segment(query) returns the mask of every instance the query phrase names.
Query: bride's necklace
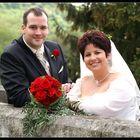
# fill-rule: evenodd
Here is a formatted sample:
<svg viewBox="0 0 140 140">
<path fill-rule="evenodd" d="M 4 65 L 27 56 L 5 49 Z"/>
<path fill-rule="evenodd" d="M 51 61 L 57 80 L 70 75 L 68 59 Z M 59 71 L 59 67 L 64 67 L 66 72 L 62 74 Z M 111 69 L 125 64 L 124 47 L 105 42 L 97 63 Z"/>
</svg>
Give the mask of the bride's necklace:
<svg viewBox="0 0 140 140">
<path fill-rule="evenodd" d="M 107 73 L 104 77 L 103 79 L 99 80 L 95 80 L 95 81 L 98 87 L 99 85 L 100 87 L 101 82 L 103 82 L 110 74 L 111 73 Z"/>
</svg>

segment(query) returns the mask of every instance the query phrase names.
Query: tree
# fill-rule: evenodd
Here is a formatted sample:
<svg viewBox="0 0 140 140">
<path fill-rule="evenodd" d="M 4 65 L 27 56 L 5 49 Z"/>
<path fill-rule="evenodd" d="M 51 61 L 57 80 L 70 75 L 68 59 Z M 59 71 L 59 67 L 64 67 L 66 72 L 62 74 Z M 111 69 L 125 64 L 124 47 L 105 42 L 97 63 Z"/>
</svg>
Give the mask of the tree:
<svg viewBox="0 0 140 140">
<path fill-rule="evenodd" d="M 72 3 L 66 4 L 58 4 L 57 7 L 62 11 L 67 11 L 67 13 L 66 20 L 71 23 L 70 32 L 64 31 L 68 34 L 65 34 L 66 39 L 69 39 L 69 43 L 71 39 L 70 37 L 74 38 L 73 32 L 77 32 L 77 35 L 90 29 L 98 29 L 112 36 L 112 40 L 114 41 L 117 48 L 122 55 L 125 60 L 132 70 L 131 66 L 132 62 L 137 60 L 135 59 L 137 59 L 135 55 L 137 51 L 137 48 L 140 48 L 140 43 L 139 45 L 140 39 L 139 33 L 140 31 L 140 4 L 138 3 L 131 2 L 131 3 L 102 3 L 98 3 L 94 2 L 96 3 L 86 3 L 82 5 L 77 7 L 77 6 L 70 4 Z M 78 57 L 73 57 L 74 60 L 70 59 L 69 60 L 70 62 L 74 61 L 78 62 L 79 61 Z M 76 43 L 72 42 L 75 45 L 71 45 L 71 50 L 77 49 L 76 48 Z M 60 36 L 62 29 L 61 27 L 61 31 L 57 30 L 57 31 Z M 74 37 L 78 39 L 78 36 Z M 138 67 L 138 64 L 134 66 Z M 77 42 L 77 39 L 74 40 Z M 64 35 L 63 33 L 63 37 L 64 39 Z M 58 24 L 57 29 L 59 26 Z M 134 74 L 135 76 L 135 71 Z"/>
</svg>

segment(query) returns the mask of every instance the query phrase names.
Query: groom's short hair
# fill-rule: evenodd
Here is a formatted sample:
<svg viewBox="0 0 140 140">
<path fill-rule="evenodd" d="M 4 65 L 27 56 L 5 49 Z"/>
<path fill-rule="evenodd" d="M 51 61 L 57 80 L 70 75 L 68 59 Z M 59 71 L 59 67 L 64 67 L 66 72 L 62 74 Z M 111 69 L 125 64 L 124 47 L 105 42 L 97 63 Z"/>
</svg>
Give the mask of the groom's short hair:
<svg viewBox="0 0 140 140">
<path fill-rule="evenodd" d="M 35 16 L 42 16 L 43 12 L 47 17 L 48 19 L 48 15 L 47 12 L 43 9 L 39 7 L 33 7 L 35 8 L 31 8 L 25 11 L 23 15 L 23 23 L 26 27 L 28 20 L 27 22 L 27 17 L 29 14 L 30 13 L 34 13 Z"/>
</svg>

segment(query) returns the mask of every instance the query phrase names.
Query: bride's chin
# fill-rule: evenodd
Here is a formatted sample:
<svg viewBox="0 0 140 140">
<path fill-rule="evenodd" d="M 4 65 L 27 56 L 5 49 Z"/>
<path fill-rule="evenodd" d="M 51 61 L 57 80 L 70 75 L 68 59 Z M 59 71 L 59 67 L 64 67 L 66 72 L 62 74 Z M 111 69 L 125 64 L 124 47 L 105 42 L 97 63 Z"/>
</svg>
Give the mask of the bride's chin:
<svg viewBox="0 0 140 140">
<path fill-rule="evenodd" d="M 93 72 L 98 72 L 99 70 L 99 68 L 95 67 L 97 68 L 93 68 L 89 70 Z"/>
</svg>

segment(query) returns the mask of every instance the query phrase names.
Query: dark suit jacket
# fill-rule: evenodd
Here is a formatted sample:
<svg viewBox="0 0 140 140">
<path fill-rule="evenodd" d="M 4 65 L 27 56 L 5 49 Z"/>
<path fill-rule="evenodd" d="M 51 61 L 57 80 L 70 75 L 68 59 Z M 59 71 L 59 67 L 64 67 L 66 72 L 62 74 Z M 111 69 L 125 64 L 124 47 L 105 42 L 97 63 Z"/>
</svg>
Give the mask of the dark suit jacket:
<svg viewBox="0 0 140 140">
<path fill-rule="evenodd" d="M 12 104 L 16 107 L 21 107 L 25 105 L 25 102 L 30 101 L 30 95 L 28 89 L 32 81 L 39 76 L 45 75 L 47 74 L 40 62 L 32 51 L 27 47 L 23 41 L 22 37 L 21 36 L 18 40 L 14 40 L 8 47 L 7 46 L 1 56 L 0 63 L 0 70 L 1 82 L 7 93 L 8 103 Z M 51 73 L 51 75 L 57 79 L 62 83 L 64 83 L 68 82 L 68 76 L 66 63 L 64 58 L 63 53 L 60 47 L 57 43 L 50 41 L 46 41 L 44 42 L 45 52 L 46 56 L 50 65 Z M 56 48 L 60 51 L 60 55 L 55 59 L 51 58 L 51 52 Z"/>
</svg>

